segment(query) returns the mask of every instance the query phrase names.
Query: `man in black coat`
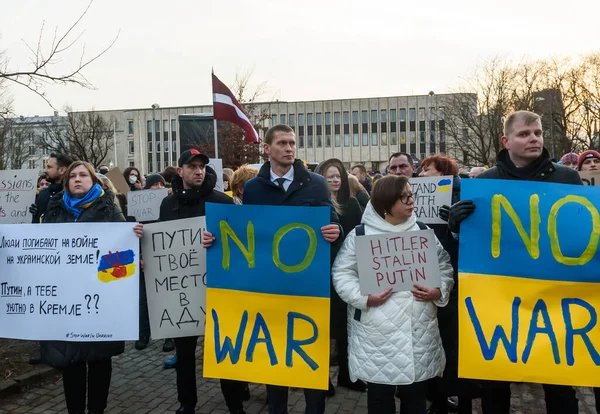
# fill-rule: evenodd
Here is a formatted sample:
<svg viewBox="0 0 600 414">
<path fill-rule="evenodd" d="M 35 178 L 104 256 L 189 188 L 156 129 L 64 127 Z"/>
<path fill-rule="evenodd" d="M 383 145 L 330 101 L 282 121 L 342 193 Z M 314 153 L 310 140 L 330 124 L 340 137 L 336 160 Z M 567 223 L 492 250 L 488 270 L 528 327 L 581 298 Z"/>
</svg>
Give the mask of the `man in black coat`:
<svg viewBox="0 0 600 414">
<path fill-rule="evenodd" d="M 480 174 L 477 179 L 499 179 L 549 182 L 582 185 L 582 182 L 576 170 L 553 163 L 549 154 L 544 148 L 541 119 L 537 114 L 526 111 L 518 111 L 508 116 L 505 122 L 502 143 L 505 148 L 498 154 L 496 166 Z M 509 382 L 497 381 L 483 381 L 482 410 L 484 414 L 508 414 L 510 410 L 510 402 L 511 394 Z M 578 403 L 574 387 L 544 384 L 547 413 L 578 414 Z M 463 200 L 451 206 L 448 222 L 448 226 L 453 233 L 459 233 L 461 221 L 468 217 L 474 210 L 475 206 L 471 200 Z"/>
<path fill-rule="evenodd" d="M 331 211 L 331 224 L 324 226 L 320 231 L 327 242 L 334 243 L 342 240 L 342 233 L 338 217 L 333 207 L 329 189 L 323 177 L 307 171 L 301 160 L 295 159 L 296 143 L 294 131 L 288 125 L 276 125 L 266 132 L 264 142 L 264 149 L 270 160 L 262 166 L 258 176 L 247 182 L 244 187 L 244 204 L 295 206 L 329 206 Z M 267 385 L 267 392 L 269 407 L 269 413 L 278 414 L 287 414 L 288 387 Z M 326 390 L 305 389 L 306 414 L 324 414 Z M 329 273 L 322 276 L 328 278 Z"/>
<path fill-rule="evenodd" d="M 50 182 L 50 186 L 39 193 L 34 204 L 30 208 L 29 210 L 32 214 L 32 223 L 41 223 L 41 218 L 45 213 L 51 199 L 57 194 L 63 190 L 63 179 L 69 166 L 73 161 L 68 155 L 51 153 L 46 165 L 45 172 L 47 181 Z"/>
<path fill-rule="evenodd" d="M 233 199 L 223 193 L 215 190 L 217 176 L 214 170 L 208 166 L 210 158 L 194 149 L 182 153 L 178 162 L 178 174 L 172 181 L 173 192 L 161 202 L 159 221 L 166 221 L 205 216 L 205 203 L 233 204 Z M 176 367 L 178 399 L 181 406 L 175 413 L 184 414 L 194 413 L 197 402 L 196 371 L 196 351 L 198 336 L 174 338 L 177 356 Z M 221 380 L 221 387 L 230 412 L 235 414 L 243 413 L 242 398 L 246 384 L 235 381 Z"/>
</svg>

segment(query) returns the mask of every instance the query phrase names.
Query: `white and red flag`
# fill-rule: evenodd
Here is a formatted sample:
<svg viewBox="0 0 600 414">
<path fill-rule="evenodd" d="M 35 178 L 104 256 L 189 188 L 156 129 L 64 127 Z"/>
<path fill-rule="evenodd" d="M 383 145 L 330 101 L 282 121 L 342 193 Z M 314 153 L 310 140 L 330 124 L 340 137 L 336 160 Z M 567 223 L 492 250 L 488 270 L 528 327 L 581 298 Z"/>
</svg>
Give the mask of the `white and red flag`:
<svg viewBox="0 0 600 414">
<path fill-rule="evenodd" d="M 219 80 L 213 72 L 212 77 L 213 103 L 214 119 L 217 120 L 231 122 L 237 125 L 243 129 L 246 143 L 260 142 L 259 136 L 242 107 L 228 87 Z"/>
</svg>

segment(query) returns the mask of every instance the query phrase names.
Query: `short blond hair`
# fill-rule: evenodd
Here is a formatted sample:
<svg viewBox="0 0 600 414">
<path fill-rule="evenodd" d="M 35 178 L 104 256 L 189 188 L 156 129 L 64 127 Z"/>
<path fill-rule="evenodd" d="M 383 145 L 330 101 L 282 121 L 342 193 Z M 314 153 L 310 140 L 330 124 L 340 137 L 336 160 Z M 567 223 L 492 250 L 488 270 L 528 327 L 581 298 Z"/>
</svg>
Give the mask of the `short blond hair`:
<svg viewBox="0 0 600 414">
<path fill-rule="evenodd" d="M 529 111 L 521 110 L 522 111 L 517 111 L 510 114 L 506 119 L 504 123 L 504 136 L 508 136 L 512 131 L 514 123 L 518 120 L 522 120 L 526 125 L 530 125 L 539 120 L 541 124 L 541 116 L 535 113 Z"/>
<path fill-rule="evenodd" d="M 234 172 L 231 178 L 230 183 L 231 190 L 234 196 L 241 194 L 245 183 L 251 179 L 257 176 L 259 171 L 255 168 L 248 165 L 243 165 Z"/>
</svg>

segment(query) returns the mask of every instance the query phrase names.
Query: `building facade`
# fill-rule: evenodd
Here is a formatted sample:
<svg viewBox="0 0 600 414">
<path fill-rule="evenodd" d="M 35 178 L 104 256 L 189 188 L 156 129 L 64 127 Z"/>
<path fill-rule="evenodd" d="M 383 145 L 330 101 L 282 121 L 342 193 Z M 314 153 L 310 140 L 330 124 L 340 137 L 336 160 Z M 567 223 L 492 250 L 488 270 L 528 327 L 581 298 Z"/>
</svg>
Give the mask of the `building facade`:
<svg viewBox="0 0 600 414">
<path fill-rule="evenodd" d="M 369 169 L 383 170 L 387 164 L 390 154 L 397 152 L 406 152 L 419 159 L 438 153 L 446 154 L 448 146 L 445 127 L 444 106 L 452 95 L 438 95 L 431 93 L 427 95 L 293 102 L 276 101 L 256 104 L 254 113 L 269 114 L 262 123 L 261 137 L 270 126 L 277 124 L 286 124 L 295 129 L 297 141 L 297 157 L 310 162 L 318 162 L 334 157 L 343 161 L 346 165 L 363 164 Z M 169 165 L 176 166 L 181 146 L 180 134 L 182 120 L 187 116 L 211 116 L 212 105 L 162 108 L 157 103 L 147 108 L 104 111 L 96 111 L 107 118 L 115 117 L 119 126 L 115 131 L 115 165 L 123 169 L 129 166 L 137 166 L 144 173 L 159 172 Z"/>
</svg>

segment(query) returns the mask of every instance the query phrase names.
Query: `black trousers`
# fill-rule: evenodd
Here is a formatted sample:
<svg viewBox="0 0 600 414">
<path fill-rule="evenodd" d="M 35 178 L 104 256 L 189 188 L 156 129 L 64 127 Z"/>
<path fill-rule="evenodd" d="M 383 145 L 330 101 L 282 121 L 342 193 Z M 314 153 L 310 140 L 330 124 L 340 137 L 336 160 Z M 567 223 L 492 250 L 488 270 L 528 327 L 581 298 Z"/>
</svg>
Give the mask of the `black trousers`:
<svg viewBox="0 0 600 414">
<path fill-rule="evenodd" d="M 87 407 L 89 412 L 95 414 L 103 413 L 106 408 L 112 372 L 112 360 L 109 358 L 91 362 L 80 362 L 71 364 L 64 368 L 62 374 L 64 391 L 67 408 L 69 414 L 85 414 L 86 410 L 86 388 L 87 390 Z"/>
<path fill-rule="evenodd" d="M 145 277 L 144 272 L 140 272 L 140 278 L 139 301 L 139 339 L 146 338 L 150 338 L 150 328 L 148 308 L 147 301 L 147 296 L 145 282 Z"/>
<path fill-rule="evenodd" d="M 194 336 L 192 337 L 174 338 L 177 357 L 177 361 L 175 366 L 176 370 L 178 400 L 183 407 L 190 408 L 195 408 L 197 404 L 196 365 L 196 355 L 195 355 L 198 337 Z M 247 383 L 238 381 L 226 380 L 221 379 L 221 387 L 227 406 L 231 413 L 239 413 L 243 408 L 243 398 L 245 387 Z"/>
<path fill-rule="evenodd" d="M 402 386 L 368 383 L 367 394 L 367 405 L 369 414 L 395 414 L 396 410 L 396 405 L 394 397 L 397 388 L 400 395 L 400 414 L 426 414 L 427 408 L 426 398 L 427 394 L 427 381 Z"/>
<path fill-rule="evenodd" d="M 268 410 L 269 414 L 287 414 L 288 412 L 287 406 L 288 398 L 288 387 L 270 385 L 266 385 L 269 408 Z M 325 410 L 326 390 L 304 389 L 305 401 L 306 403 L 305 414 L 323 414 Z"/>
<path fill-rule="evenodd" d="M 493 381 L 482 381 L 482 394 L 481 401 L 483 414 L 510 414 L 510 405 L 511 391 L 509 382 Z M 578 414 L 579 412 L 575 389 L 569 386 L 549 385 L 544 383 L 543 387 L 545 392 L 546 410 L 546 414 Z"/>
</svg>

